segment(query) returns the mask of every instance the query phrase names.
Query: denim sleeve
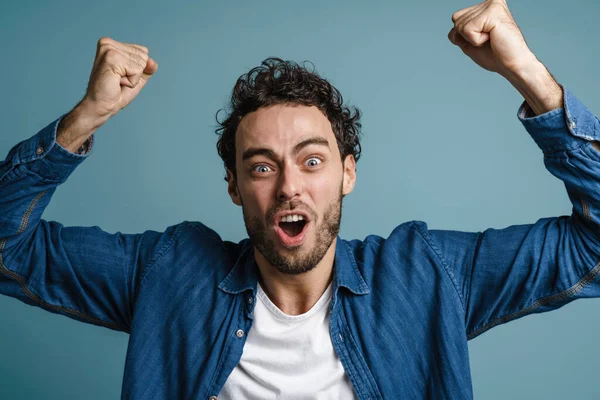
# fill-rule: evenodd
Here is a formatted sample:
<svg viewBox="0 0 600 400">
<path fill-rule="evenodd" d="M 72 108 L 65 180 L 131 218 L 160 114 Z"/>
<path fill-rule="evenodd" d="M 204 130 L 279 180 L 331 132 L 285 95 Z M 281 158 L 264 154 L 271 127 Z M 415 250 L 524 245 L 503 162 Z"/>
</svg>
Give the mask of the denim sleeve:
<svg viewBox="0 0 600 400">
<path fill-rule="evenodd" d="M 32 137 L 19 143 L 10 150 L 6 159 L 0 163 L 0 294 L 11 296 L 29 304 L 88 323 L 128 332 L 133 317 L 135 298 L 145 271 L 155 263 L 175 231 L 175 227 L 169 227 L 163 232 L 148 231 L 136 234 L 108 233 L 97 227 L 65 227 L 58 222 L 42 220 L 41 216 L 58 185 L 64 182 L 79 164 L 89 156 L 92 144 L 90 140 L 84 154 L 72 153 L 56 143 L 56 133 L 60 117 Z"/>
<path fill-rule="evenodd" d="M 564 106 L 535 117 L 529 117 L 529 106 L 525 103 L 519 108 L 518 118 L 544 154 L 544 163 L 549 172 L 563 181 L 573 206 L 571 215 L 540 219 L 533 224 L 515 225 L 502 229 L 490 229 L 475 233 L 440 230 L 427 231 L 438 254 L 456 288 L 464 307 L 467 338 L 471 339 L 493 327 L 529 314 L 549 311 L 561 307 L 576 298 L 600 297 L 600 236 L 600 153 L 591 143 L 600 140 L 600 121 L 564 87 Z"/>
</svg>

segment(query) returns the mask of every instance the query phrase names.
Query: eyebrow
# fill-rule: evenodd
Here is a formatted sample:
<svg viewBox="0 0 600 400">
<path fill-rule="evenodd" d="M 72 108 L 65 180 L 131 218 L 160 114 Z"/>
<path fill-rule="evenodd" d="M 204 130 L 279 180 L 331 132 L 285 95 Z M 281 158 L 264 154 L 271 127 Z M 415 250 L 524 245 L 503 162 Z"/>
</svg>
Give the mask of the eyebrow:
<svg viewBox="0 0 600 400">
<path fill-rule="evenodd" d="M 263 155 L 269 158 L 273 159 L 277 159 L 276 155 L 271 149 L 258 147 L 252 147 L 243 152 L 242 157 L 243 161 L 258 155 Z M 312 137 L 304 140 L 300 142 L 294 146 L 294 152 L 297 153 L 305 147 L 312 145 L 317 145 L 327 147 L 329 150 L 329 143 L 326 138 L 320 137 Z"/>
</svg>

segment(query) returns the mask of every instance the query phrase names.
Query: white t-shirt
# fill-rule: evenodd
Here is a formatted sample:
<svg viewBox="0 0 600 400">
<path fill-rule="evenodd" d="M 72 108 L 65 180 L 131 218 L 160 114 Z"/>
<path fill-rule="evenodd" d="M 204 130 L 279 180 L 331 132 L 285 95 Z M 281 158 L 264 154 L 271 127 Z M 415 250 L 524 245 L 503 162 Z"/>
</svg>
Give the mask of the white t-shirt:
<svg viewBox="0 0 600 400">
<path fill-rule="evenodd" d="M 253 326 L 248 335 L 240 362 L 231 373 L 218 397 L 220 399 L 295 399 L 356 399 L 351 383 L 333 347 L 330 336 L 329 306 L 331 299 L 332 286 L 330 285 L 314 306 L 304 314 L 292 316 L 284 313 L 270 300 L 259 284 L 257 294 L 257 302 L 255 306 Z"/>
</svg>

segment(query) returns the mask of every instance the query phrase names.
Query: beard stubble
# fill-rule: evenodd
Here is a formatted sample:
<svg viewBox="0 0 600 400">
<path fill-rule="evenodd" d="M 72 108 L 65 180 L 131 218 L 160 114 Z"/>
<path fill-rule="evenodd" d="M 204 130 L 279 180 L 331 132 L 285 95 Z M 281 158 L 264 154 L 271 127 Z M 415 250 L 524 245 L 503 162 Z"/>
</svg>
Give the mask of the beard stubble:
<svg viewBox="0 0 600 400">
<path fill-rule="evenodd" d="M 277 205 L 267 212 L 266 221 L 262 221 L 258 216 L 248 216 L 242 202 L 243 217 L 248 235 L 253 245 L 257 248 L 267 261 L 281 273 L 295 275 L 307 272 L 315 268 L 324 256 L 339 232 L 343 197 L 342 185 L 340 185 L 339 196 L 326 207 L 321 221 L 311 218 L 312 223 L 316 234 L 314 246 L 306 254 L 302 254 L 302 250 L 300 246 L 286 250 L 289 254 L 283 254 L 278 251 L 273 236 L 274 231 L 272 226 L 273 216 L 276 212 L 283 210 L 293 210 L 299 207 L 299 203 L 289 202 Z"/>
</svg>

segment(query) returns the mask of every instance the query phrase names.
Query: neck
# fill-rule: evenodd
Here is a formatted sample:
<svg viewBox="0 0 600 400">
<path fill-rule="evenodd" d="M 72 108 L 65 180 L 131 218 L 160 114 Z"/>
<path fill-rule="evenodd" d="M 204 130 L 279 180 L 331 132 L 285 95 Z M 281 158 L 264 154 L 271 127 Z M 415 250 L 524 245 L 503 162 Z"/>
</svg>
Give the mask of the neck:
<svg viewBox="0 0 600 400">
<path fill-rule="evenodd" d="M 271 265 L 256 248 L 254 254 L 260 273 L 260 283 L 263 289 L 271 301 L 284 313 L 290 315 L 298 315 L 306 312 L 311 309 L 325 291 L 332 280 L 333 276 L 333 268 L 337 238 L 335 238 L 324 256 L 318 264 L 311 271 L 296 275 L 284 274 Z"/>
</svg>

